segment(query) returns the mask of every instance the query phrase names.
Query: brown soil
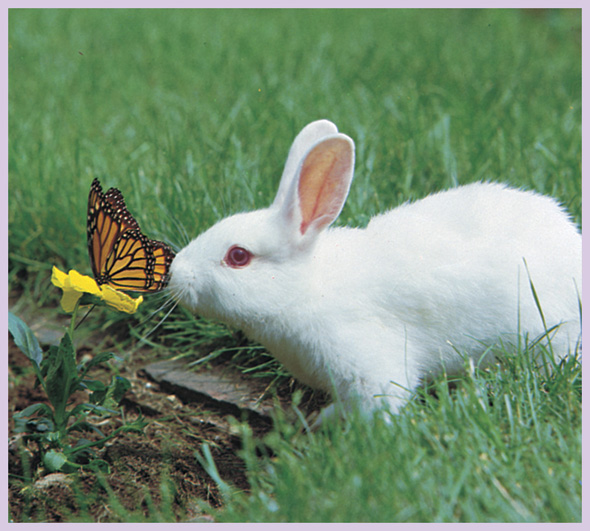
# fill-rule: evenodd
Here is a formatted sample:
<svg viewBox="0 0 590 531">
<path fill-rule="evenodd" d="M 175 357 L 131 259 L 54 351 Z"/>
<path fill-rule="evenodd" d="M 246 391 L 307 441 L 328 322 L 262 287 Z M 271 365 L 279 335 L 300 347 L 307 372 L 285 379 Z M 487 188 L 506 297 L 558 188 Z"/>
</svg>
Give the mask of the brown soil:
<svg viewBox="0 0 590 531">
<path fill-rule="evenodd" d="M 133 419 L 141 412 L 147 421 L 143 434 L 126 433 L 109 441 L 98 456 L 107 462 L 110 470 L 102 477 L 87 470 L 68 475 L 59 473 L 47 474 L 41 465 L 36 445 L 14 435 L 12 415 L 30 405 L 44 400 L 43 391 L 34 385 L 35 381 L 29 362 L 9 338 L 9 516 L 11 521 L 63 522 L 68 521 L 112 522 L 154 519 L 165 521 L 212 521 L 200 506 L 204 503 L 215 508 L 223 503 L 216 484 L 195 459 L 195 452 L 204 443 L 208 444 L 222 479 L 240 490 L 249 490 L 244 463 L 238 455 L 241 440 L 232 430 L 226 418 L 227 411 L 215 410 L 215 402 L 199 401 L 171 391 L 150 380 L 142 369 L 147 363 L 138 356 L 121 370 L 121 375 L 130 380 L 132 388 L 125 396 L 123 403 L 126 418 Z M 257 415 L 250 415 L 248 421 L 256 435 L 261 435 L 270 429 L 270 419 Z M 116 428 L 121 419 L 112 418 L 108 420 L 95 419 L 105 435 Z M 105 373 L 94 378 L 107 382 L 111 376 Z"/>
</svg>

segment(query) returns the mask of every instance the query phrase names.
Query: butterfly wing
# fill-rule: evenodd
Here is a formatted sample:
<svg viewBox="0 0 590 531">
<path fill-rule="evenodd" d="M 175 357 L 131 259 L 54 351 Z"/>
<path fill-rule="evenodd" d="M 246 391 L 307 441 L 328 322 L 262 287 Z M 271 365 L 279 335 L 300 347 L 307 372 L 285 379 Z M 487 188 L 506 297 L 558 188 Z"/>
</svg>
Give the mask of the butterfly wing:
<svg viewBox="0 0 590 531">
<path fill-rule="evenodd" d="M 87 233 L 89 254 L 93 273 L 98 284 L 106 284 L 116 289 L 131 291 L 159 291 L 167 285 L 170 264 L 175 255 L 171 248 L 162 242 L 151 240 L 142 233 L 137 222 L 127 209 L 121 192 L 113 187 L 104 194 L 98 179 L 93 180 L 88 201 Z"/>
<path fill-rule="evenodd" d="M 137 229 L 130 229 L 120 235 L 119 239 L 115 242 L 112 252 L 108 255 L 105 265 L 104 280 L 112 287 L 116 289 L 136 291 L 150 291 L 154 287 L 153 274 L 155 262 L 151 241 Z"/>
<path fill-rule="evenodd" d="M 94 179 L 92 183 L 88 201 L 87 231 L 89 255 L 94 276 L 98 283 L 104 274 L 108 257 L 120 237 L 125 231 L 133 229 L 140 230 L 136 221 L 127 210 L 123 197 L 120 191 L 114 188 L 109 189 L 105 195 L 98 180 Z"/>
<path fill-rule="evenodd" d="M 168 283 L 170 266 L 175 256 L 175 254 L 169 246 L 162 242 L 154 240 L 150 240 L 154 248 L 154 258 L 153 279 L 157 290 L 163 289 Z"/>
</svg>

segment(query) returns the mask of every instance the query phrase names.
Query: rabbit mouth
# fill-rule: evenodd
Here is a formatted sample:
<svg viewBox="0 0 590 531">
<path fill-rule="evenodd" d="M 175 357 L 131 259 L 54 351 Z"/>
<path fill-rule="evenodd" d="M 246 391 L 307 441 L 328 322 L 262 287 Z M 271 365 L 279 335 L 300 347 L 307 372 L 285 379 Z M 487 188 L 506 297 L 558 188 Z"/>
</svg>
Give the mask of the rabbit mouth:
<svg viewBox="0 0 590 531">
<path fill-rule="evenodd" d="M 180 303 L 184 307 L 192 311 L 195 311 L 197 306 L 198 298 L 195 287 L 193 285 L 191 278 L 188 278 L 180 272 L 174 268 L 174 261 L 173 263 L 170 274 L 169 282 L 167 288 L 172 298 Z"/>
</svg>

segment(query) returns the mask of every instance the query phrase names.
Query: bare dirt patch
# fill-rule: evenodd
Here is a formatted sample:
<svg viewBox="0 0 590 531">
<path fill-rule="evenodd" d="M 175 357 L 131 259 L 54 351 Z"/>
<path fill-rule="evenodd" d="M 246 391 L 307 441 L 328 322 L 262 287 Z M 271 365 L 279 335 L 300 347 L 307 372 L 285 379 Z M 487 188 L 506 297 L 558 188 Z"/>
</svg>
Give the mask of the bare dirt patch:
<svg viewBox="0 0 590 531">
<path fill-rule="evenodd" d="M 154 517 L 160 506 L 169 513 L 161 517 L 187 520 L 199 515 L 196 500 L 203 500 L 215 508 L 222 501 L 215 484 L 195 459 L 194 453 L 204 441 L 209 444 L 222 478 L 241 489 L 248 489 L 243 464 L 236 453 L 240 445 L 239 439 L 231 433 L 222 413 L 198 403 L 185 401 L 160 389 L 137 367 L 128 367 L 121 373 L 132 382 L 132 390 L 127 393 L 123 402 L 125 415 L 131 420 L 141 413 L 148 422 L 143 434 L 124 434 L 108 442 L 99 455 L 109 464 L 109 473 L 100 478 L 91 472 L 44 475 L 35 443 L 25 444 L 20 436 L 13 434 L 12 414 L 45 399 L 42 390 L 35 386 L 34 376 L 26 370 L 29 362 L 10 340 L 10 378 L 9 401 L 10 420 L 9 465 L 9 510 L 12 521 L 31 521 L 58 522 L 79 519 L 87 521 L 120 521 L 127 510 L 130 515 Z M 106 434 L 117 428 L 115 418 L 99 427 Z M 113 507 L 113 499 L 120 503 L 121 508 Z M 168 492 L 169 500 L 162 499 Z M 264 430 L 263 422 L 258 428 Z"/>
<path fill-rule="evenodd" d="M 9 518 L 15 522 L 37 521 L 44 522 L 83 521 L 100 522 L 114 522 L 150 519 L 168 521 L 210 521 L 198 504 L 203 503 L 219 508 L 223 501 L 216 484 L 198 462 L 194 455 L 204 442 L 208 444 L 222 479 L 238 489 L 247 491 L 249 487 L 244 464 L 239 455 L 241 440 L 232 430 L 227 416 L 247 420 L 256 436 L 261 436 L 273 427 L 269 414 L 278 401 L 264 397 L 268 381 L 258 378 L 245 379 L 227 364 L 191 373 L 176 362 L 162 360 L 158 363 L 140 354 L 118 369 L 133 385 L 122 401 L 125 417 L 132 420 L 140 414 L 148 421 L 142 434 L 125 433 L 110 441 L 99 452 L 99 457 L 108 463 L 108 473 L 100 474 L 82 471 L 67 475 L 59 473 L 47 474 L 41 465 L 36 444 L 23 442 L 22 436 L 13 434 L 12 414 L 44 399 L 43 391 L 36 386 L 29 362 L 9 338 Z M 120 424 L 120 420 L 114 418 L 105 420 L 95 419 L 103 433 L 108 434 Z M 289 389 L 284 389 L 284 404 L 288 403 Z M 107 381 L 111 376 L 106 372 L 97 378 Z M 79 356 L 92 355 L 89 351 L 79 350 Z"/>
</svg>

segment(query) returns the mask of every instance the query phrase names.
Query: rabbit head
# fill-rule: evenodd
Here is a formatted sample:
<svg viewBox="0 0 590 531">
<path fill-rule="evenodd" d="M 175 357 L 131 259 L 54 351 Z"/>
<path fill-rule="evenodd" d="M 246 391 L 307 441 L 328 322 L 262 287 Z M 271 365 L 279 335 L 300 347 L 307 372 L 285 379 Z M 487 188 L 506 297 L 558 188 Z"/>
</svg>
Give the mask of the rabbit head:
<svg viewBox="0 0 590 531">
<path fill-rule="evenodd" d="M 178 253 L 171 267 L 171 290 L 180 301 L 191 310 L 206 317 L 219 319 L 233 326 L 250 329 L 290 304 L 297 287 L 309 272 L 309 265 L 318 237 L 339 215 L 348 193 L 353 174 L 354 158 L 354 144 L 350 138 L 338 132 L 334 124 L 324 119 L 310 124 L 299 133 L 290 150 L 275 199 L 270 207 L 252 212 L 239 213 L 222 220 L 202 234 Z"/>
</svg>

